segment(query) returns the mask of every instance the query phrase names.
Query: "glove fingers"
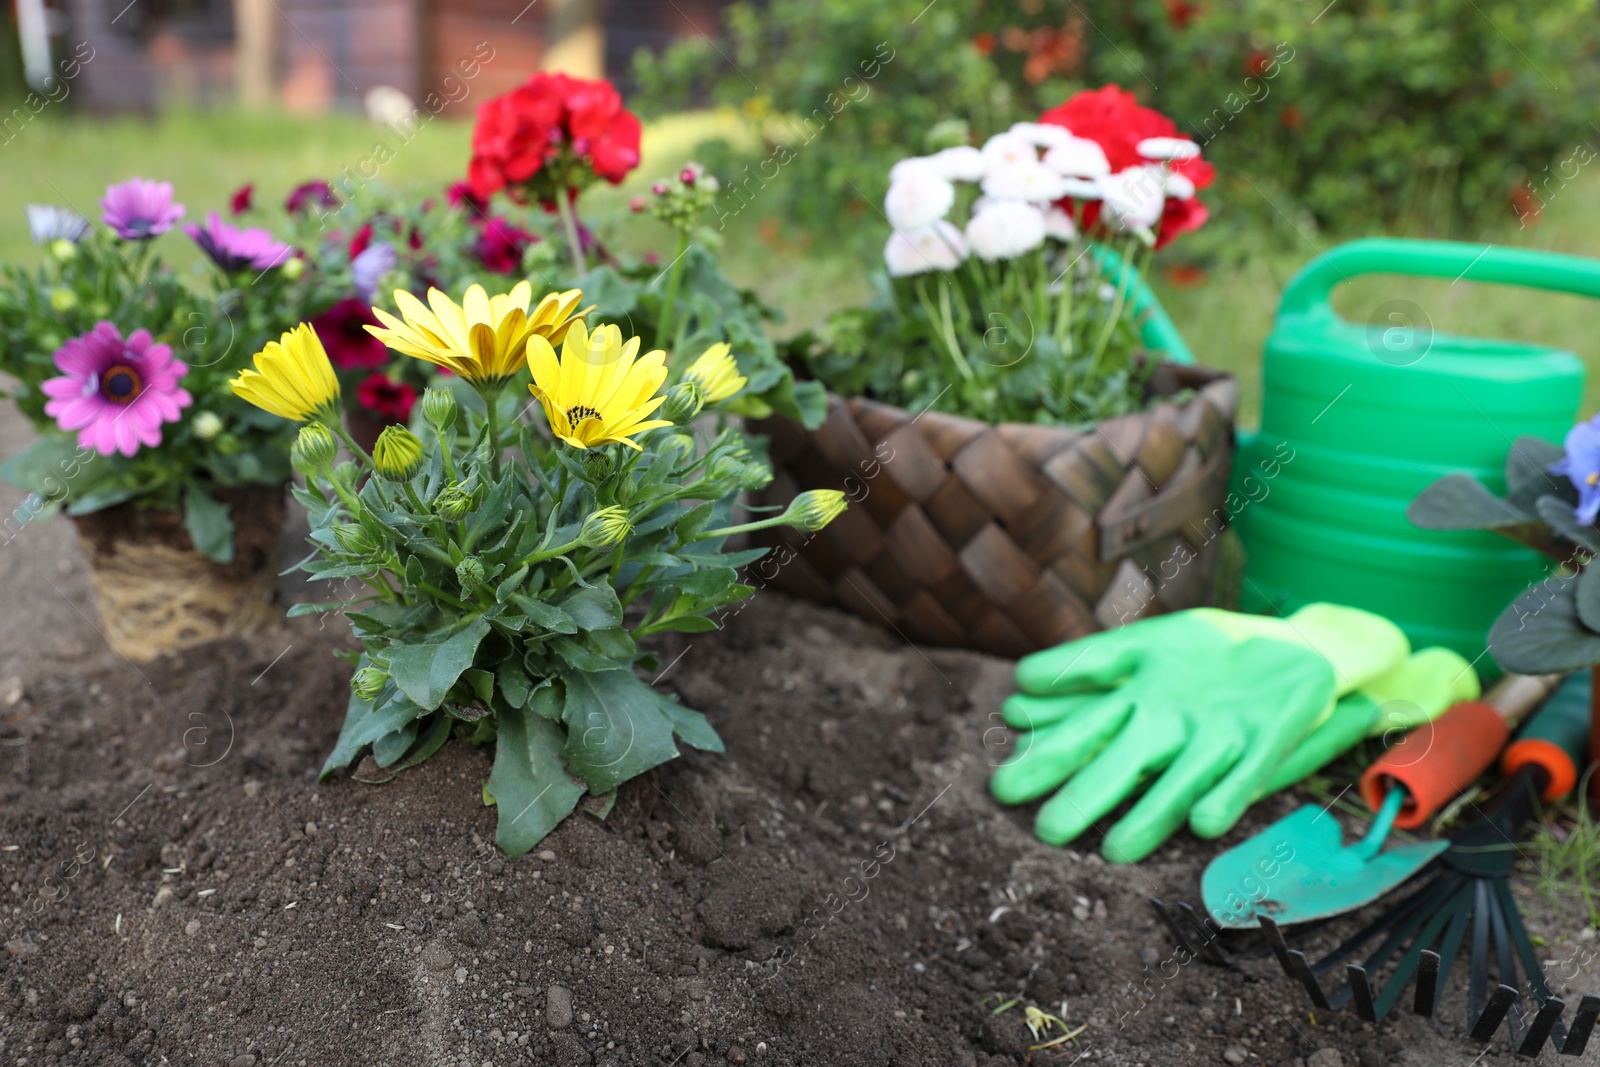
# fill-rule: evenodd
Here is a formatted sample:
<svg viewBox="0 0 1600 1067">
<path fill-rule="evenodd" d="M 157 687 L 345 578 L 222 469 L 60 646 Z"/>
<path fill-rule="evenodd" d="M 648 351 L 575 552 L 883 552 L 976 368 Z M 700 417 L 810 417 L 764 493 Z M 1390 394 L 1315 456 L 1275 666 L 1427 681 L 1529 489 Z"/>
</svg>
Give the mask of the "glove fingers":
<svg viewBox="0 0 1600 1067">
<path fill-rule="evenodd" d="M 1106 836 L 1102 849 L 1105 859 L 1115 863 L 1131 863 L 1142 859 L 1166 841 L 1185 821 L 1193 804 L 1220 780 L 1244 751 L 1244 742 L 1240 735 L 1217 730 L 1204 733 L 1195 738 L 1124 817 L 1115 824 Z"/>
<path fill-rule="evenodd" d="M 996 769 L 990 784 L 992 794 L 1003 804 L 1019 804 L 1033 800 L 1057 788 L 1096 755 L 1110 738 L 1122 729 L 1132 707 L 1126 700 L 1106 699 L 1093 709 L 1023 735 L 1013 757 Z"/>
<path fill-rule="evenodd" d="M 1002 704 L 1002 717 L 1007 725 L 1020 730 L 1034 730 L 1084 714 L 1103 704 L 1112 703 L 1125 708 L 1128 702 L 1114 693 L 1082 693 L 1057 696 L 1032 696 L 1025 694 L 1013 694 Z"/>
<path fill-rule="evenodd" d="M 1311 726 L 1331 704 L 1335 685 L 1332 672 L 1325 661 L 1314 658 L 1295 664 L 1284 664 L 1270 679 L 1276 693 L 1279 712 L 1262 723 L 1249 741 L 1245 752 L 1221 782 L 1195 804 L 1190 819 L 1191 828 L 1199 837 L 1214 838 L 1226 833 L 1259 795 L 1272 773 Z"/>
<path fill-rule="evenodd" d="M 1134 625 L 1126 629 L 1103 632 L 1024 657 L 1018 664 L 1015 674 L 1016 685 L 1022 692 L 1038 695 L 1055 695 L 1090 689 L 1104 689 L 1115 685 L 1132 673 L 1139 661 L 1139 636 Z"/>
<path fill-rule="evenodd" d="M 1100 818 L 1114 809 L 1133 793 L 1147 773 L 1165 767 L 1182 749 L 1186 739 L 1170 718 L 1163 721 L 1164 729 L 1155 729 L 1153 718 L 1136 711 L 1124 730 L 1087 766 L 1041 807 L 1036 820 L 1036 833 L 1046 844 L 1061 845 L 1075 838 Z"/>
<path fill-rule="evenodd" d="M 1354 693 L 1340 700 L 1333 714 L 1298 742 L 1273 771 L 1267 784 L 1261 792 L 1261 796 L 1269 795 L 1298 782 L 1320 769 L 1339 755 L 1351 748 L 1366 735 L 1373 721 L 1379 717 L 1379 710 L 1364 694 Z"/>
</svg>

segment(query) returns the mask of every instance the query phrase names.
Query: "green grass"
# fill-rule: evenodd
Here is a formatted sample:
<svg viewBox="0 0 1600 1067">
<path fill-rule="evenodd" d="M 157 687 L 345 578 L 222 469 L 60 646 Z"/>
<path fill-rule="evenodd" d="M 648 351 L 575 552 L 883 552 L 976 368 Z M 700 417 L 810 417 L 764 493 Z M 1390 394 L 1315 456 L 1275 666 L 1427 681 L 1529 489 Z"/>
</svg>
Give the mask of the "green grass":
<svg viewBox="0 0 1600 1067">
<path fill-rule="evenodd" d="M 225 206 L 234 188 L 253 181 L 259 204 L 276 205 L 288 189 L 307 178 L 357 173 L 383 140 L 393 149 L 393 158 L 379 169 L 379 182 L 428 195 L 464 174 L 471 128 L 465 123 L 434 120 L 406 142 L 353 116 L 302 117 L 221 112 L 169 114 L 158 120 L 54 118 L 47 112 L 0 149 L 0 261 L 33 260 L 40 253 L 29 244 L 22 204 L 61 201 L 94 218 L 104 185 L 134 175 L 169 178 L 194 219 Z M 1259 420 L 1261 352 L 1285 282 L 1319 251 L 1338 243 L 1322 235 L 1299 235 L 1284 222 L 1283 232 L 1260 235 L 1260 250 L 1238 266 L 1214 269 L 1197 286 L 1177 287 L 1161 269 L 1152 282 L 1200 360 L 1237 373 L 1243 387 L 1243 424 Z M 769 210 L 759 198 L 728 228 L 722 253 L 730 276 L 756 289 L 785 313 L 785 332 L 817 324 L 832 310 L 862 300 L 876 262 L 842 250 L 840 234 L 883 226 L 872 213 L 841 214 L 840 233 L 807 235 L 774 216 L 778 196 Z M 1471 335 L 1516 338 L 1573 350 L 1593 366 L 1600 362 L 1590 327 L 1596 309 L 1588 300 L 1465 283 L 1385 277 L 1365 279 L 1339 289 L 1334 303 L 1345 316 L 1362 322 L 1383 302 L 1402 298 L 1422 307 L 1435 329 Z M 715 114 L 701 113 L 668 118 L 646 128 L 643 164 L 625 186 L 586 192 L 582 210 L 622 249 L 670 254 L 668 236 L 651 224 L 625 226 L 627 197 L 641 193 L 655 177 L 673 173 L 700 140 L 713 134 L 737 140 L 738 126 Z M 1600 175 L 1587 171 L 1552 198 L 1542 222 L 1522 232 L 1510 227 L 1490 238 L 1509 244 L 1581 254 L 1600 248 L 1600 219 L 1589 208 L 1600 196 Z M 1600 408 L 1600 374 L 1592 375 L 1584 411 Z M 169 255 L 181 262 L 191 255 L 182 239 L 168 242 Z"/>
</svg>

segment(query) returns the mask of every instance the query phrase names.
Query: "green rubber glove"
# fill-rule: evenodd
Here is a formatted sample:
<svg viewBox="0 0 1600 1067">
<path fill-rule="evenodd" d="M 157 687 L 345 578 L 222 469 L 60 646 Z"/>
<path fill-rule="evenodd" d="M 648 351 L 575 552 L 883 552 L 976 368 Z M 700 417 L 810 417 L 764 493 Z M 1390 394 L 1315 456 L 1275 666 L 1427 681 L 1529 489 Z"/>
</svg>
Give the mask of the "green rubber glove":
<svg viewBox="0 0 1600 1067">
<path fill-rule="evenodd" d="M 1333 713 L 1303 738 L 1270 778 L 1263 795 L 1273 793 L 1307 777 L 1366 737 L 1400 733 L 1437 718 L 1457 702 L 1476 699 L 1482 694 L 1479 679 L 1467 660 L 1451 650 L 1435 647 L 1418 651 L 1393 671 L 1358 687 L 1338 700 Z"/>
<path fill-rule="evenodd" d="M 1015 672 L 1020 693 L 1007 699 L 1002 711 L 1008 725 L 1030 731 L 1019 741 L 1016 754 L 993 774 L 990 790 L 1004 804 L 1026 803 L 1059 788 L 1036 816 L 1036 834 L 1048 844 L 1065 845 L 1133 794 L 1146 779 L 1156 777 L 1146 794 L 1106 836 L 1102 852 L 1113 862 L 1132 862 L 1149 854 L 1187 819 L 1198 835 L 1216 838 L 1232 827 L 1297 742 L 1331 714 L 1337 697 L 1392 671 L 1410 652 L 1404 635 L 1386 619 L 1353 609 L 1318 603 L 1282 620 L 1210 609 L 1195 609 L 1150 619 L 1025 657 Z"/>
</svg>

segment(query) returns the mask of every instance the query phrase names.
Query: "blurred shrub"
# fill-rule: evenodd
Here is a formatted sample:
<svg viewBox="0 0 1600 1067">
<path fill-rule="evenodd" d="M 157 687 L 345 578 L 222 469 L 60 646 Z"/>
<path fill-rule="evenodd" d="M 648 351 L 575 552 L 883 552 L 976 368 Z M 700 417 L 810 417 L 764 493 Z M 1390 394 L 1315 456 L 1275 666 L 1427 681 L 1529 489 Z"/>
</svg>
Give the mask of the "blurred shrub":
<svg viewBox="0 0 1600 1067">
<path fill-rule="evenodd" d="M 764 153 L 754 160 L 715 159 L 738 191 L 722 210 L 739 211 L 759 197 L 771 198 L 759 211 L 822 227 L 837 223 L 844 204 L 880 203 L 892 161 L 927 149 L 930 130 L 951 119 L 967 121 L 975 141 L 1060 101 L 1079 87 L 1114 82 L 1132 89 L 1204 144 L 1219 172 L 1213 245 L 1233 225 L 1256 219 L 1345 232 L 1397 226 L 1437 233 L 1531 213 L 1595 154 L 1587 115 L 1597 82 L 1597 22 L 1591 0 L 1522 5 L 1503 0 L 1260 0 L 1005 0 L 777 0 L 729 7 L 723 41 L 695 37 L 635 60 L 642 98 L 661 110 L 709 102 L 734 107 L 763 134 Z M 858 227 L 879 240 L 882 227 Z"/>
</svg>

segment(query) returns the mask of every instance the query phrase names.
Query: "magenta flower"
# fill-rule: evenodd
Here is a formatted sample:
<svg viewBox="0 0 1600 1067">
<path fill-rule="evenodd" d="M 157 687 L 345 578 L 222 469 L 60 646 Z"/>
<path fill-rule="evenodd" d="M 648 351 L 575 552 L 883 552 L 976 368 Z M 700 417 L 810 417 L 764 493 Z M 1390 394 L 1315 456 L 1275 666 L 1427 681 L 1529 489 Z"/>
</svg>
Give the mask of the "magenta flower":
<svg viewBox="0 0 1600 1067">
<path fill-rule="evenodd" d="M 314 180 L 303 183 L 292 190 L 285 201 L 285 210 L 291 214 L 297 214 L 308 211 L 314 206 L 318 208 L 318 215 L 323 213 L 321 209 L 331 209 L 340 207 L 340 201 L 329 183 L 319 180 Z"/>
<path fill-rule="evenodd" d="M 210 212 L 203 228 L 194 224 L 186 224 L 183 229 L 221 270 L 229 273 L 246 269 L 265 270 L 280 266 L 293 255 L 293 248 L 277 241 L 269 231 L 260 228 L 240 229 L 228 224 L 215 212 Z"/>
<path fill-rule="evenodd" d="M 109 186 L 100 204 L 103 211 L 102 220 L 121 238 L 128 240 L 145 240 L 170 230 L 185 213 L 185 205 L 173 203 L 173 189 L 171 183 L 134 178 L 123 183 Z"/>
<path fill-rule="evenodd" d="M 161 424 L 178 420 L 182 409 L 193 403 L 190 394 L 177 384 L 189 371 L 185 364 L 173 358 L 169 345 L 153 343 L 149 331 L 138 329 L 124 341 L 115 324 L 102 320 L 89 332 L 67 341 L 54 354 L 54 361 L 64 375 L 42 382 L 41 391 L 51 398 L 43 409 L 66 431 L 78 430 L 78 445 L 108 456 L 115 452 L 131 458 L 141 446 L 155 447 L 161 443 Z"/>
</svg>

